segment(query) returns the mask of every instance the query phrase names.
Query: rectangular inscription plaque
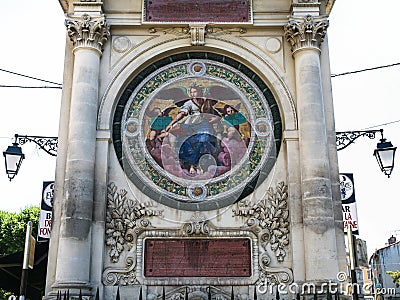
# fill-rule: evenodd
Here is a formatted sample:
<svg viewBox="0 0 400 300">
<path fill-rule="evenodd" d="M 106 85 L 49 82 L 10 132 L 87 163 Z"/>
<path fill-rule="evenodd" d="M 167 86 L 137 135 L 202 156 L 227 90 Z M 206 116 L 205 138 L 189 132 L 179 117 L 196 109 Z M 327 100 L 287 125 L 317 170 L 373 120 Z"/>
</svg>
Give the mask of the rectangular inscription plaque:
<svg viewBox="0 0 400 300">
<path fill-rule="evenodd" d="M 144 276 L 149 277 L 251 277 L 251 255 L 250 240 L 245 238 L 237 238 L 229 239 L 225 238 L 217 239 L 159 239 L 151 238 L 145 240 L 144 263 Z"/>
<path fill-rule="evenodd" d="M 251 0 L 144 0 L 144 5 L 143 22 L 149 22 L 184 23 L 249 23 L 252 21 L 251 12 Z"/>
</svg>

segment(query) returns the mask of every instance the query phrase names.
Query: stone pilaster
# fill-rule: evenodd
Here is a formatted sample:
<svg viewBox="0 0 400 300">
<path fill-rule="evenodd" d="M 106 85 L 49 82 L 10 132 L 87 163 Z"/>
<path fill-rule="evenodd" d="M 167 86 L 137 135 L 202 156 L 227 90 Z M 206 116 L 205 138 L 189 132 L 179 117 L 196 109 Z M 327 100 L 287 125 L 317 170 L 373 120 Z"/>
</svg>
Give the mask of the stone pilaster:
<svg viewBox="0 0 400 300">
<path fill-rule="evenodd" d="M 103 47 L 110 34 L 104 16 L 83 14 L 69 18 L 65 22 L 68 34 L 73 44 L 74 61 L 70 111 L 69 128 L 67 142 L 68 146 L 67 153 L 61 221 L 56 274 L 56 281 L 53 287 L 57 289 L 70 289 L 72 293 L 82 290 L 85 295 L 90 294 L 90 280 L 91 240 L 94 188 L 97 110 L 98 106 L 98 92 L 100 59 Z"/>
<path fill-rule="evenodd" d="M 325 36 L 328 23 L 327 17 L 315 17 L 308 15 L 304 17 L 291 17 L 285 29 L 285 36 L 292 48 L 293 56 L 295 61 L 296 89 L 299 129 L 299 137 L 301 180 L 301 186 L 303 213 L 305 259 L 305 281 L 315 281 L 335 279 L 338 271 L 336 240 L 334 225 L 334 219 L 330 169 L 329 150 L 327 143 L 327 133 L 321 75 L 320 46 Z"/>
</svg>

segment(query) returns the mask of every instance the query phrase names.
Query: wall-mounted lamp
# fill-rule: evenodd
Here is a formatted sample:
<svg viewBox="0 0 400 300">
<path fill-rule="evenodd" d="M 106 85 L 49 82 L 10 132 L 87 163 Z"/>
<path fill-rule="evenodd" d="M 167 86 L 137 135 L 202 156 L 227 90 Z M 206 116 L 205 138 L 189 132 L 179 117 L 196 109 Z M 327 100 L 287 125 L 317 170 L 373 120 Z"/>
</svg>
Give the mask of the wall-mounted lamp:
<svg viewBox="0 0 400 300">
<path fill-rule="evenodd" d="M 393 147 L 391 142 L 386 140 L 383 136 L 383 128 L 378 130 L 354 131 L 336 132 L 336 140 L 337 150 L 339 151 L 344 149 L 354 142 L 357 138 L 362 137 L 367 137 L 371 139 L 375 139 L 376 133 L 380 132 L 381 136 L 380 142 L 377 144 L 377 148 L 375 149 L 373 154 L 376 158 L 379 166 L 382 172 L 389 177 L 390 177 L 394 167 L 394 160 L 395 154 L 397 147 Z"/>
<path fill-rule="evenodd" d="M 5 163 L 6 173 L 10 181 L 17 175 L 20 168 L 23 160 L 25 156 L 22 152 L 20 145 L 24 145 L 28 142 L 33 142 L 39 146 L 39 148 L 43 150 L 47 153 L 52 156 L 57 156 L 58 139 L 59 138 L 55 137 L 31 136 L 15 134 L 15 142 L 10 146 L 8 146 L 7 150 L 2 153 L 5 159 Z"/>
</svg>

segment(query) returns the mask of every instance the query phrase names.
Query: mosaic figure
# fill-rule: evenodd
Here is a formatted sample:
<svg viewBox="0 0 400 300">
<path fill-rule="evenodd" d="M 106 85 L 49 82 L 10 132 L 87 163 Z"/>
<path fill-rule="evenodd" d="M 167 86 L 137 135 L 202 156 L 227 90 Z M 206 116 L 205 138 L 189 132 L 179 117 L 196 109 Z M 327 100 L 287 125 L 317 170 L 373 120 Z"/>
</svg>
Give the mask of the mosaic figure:
<svg viewBox="0 0 400 300">
<path fill-rule="evenodd" d="M 216 99 L 220 97 L 224 99 L 229 97 L 234 99 L 238 96 L 224 87 L 213 85 L 206 87 L 193 81 L 186 90 L 183 86 L 166 89 L 156 95 L 157 99 L 169 100 L 173 99 L 173 105 L 162 110 L 157 106 L 148 109 L 147 115 L 153 117 L 147 141 L 147 148 L 157 163 L 168 172 L 179 177 L 200 179 L 208 179 L 221 175 L 228 171 L 239 162 L 246 152 L 247 148 L 244 137 L 239 130 L 239 125 L 248 122 L 245 116 L 232 106 Z M 170 116 L 174 111 L 174 117 Z"/>
</svg>

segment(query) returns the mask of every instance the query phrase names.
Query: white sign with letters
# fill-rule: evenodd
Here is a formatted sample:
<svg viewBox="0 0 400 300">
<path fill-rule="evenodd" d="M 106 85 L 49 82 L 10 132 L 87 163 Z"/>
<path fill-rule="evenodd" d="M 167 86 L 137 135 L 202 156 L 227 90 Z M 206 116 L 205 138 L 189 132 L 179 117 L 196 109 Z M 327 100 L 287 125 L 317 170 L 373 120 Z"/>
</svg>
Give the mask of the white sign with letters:
<svg viewBox="0 0 400 300">
<path fill-rule="evenodd" d="M 344 226 L 344 232 L 347 232 L 347 228 L 351 225 L 352 232 L 357 235 L 359 234 L 358 227 L 357 211 L 354 186 L 353 174 L 348 174 L 350 173 L 344 174 L 343 173 L 339 175 L 340 177 L 340 185 L 342 205 L 342 211 Z"/>
<path fill-rule="evenodd" d="M 54 186 L 54 181 L 50 182 L 43 182 L 43 186 L 41 206 L 39 224 L 38 236 L 39 240 L 48 239 L 50 238 L 52 219 L 52 208 L 53 204 Z"/>
</svg>

